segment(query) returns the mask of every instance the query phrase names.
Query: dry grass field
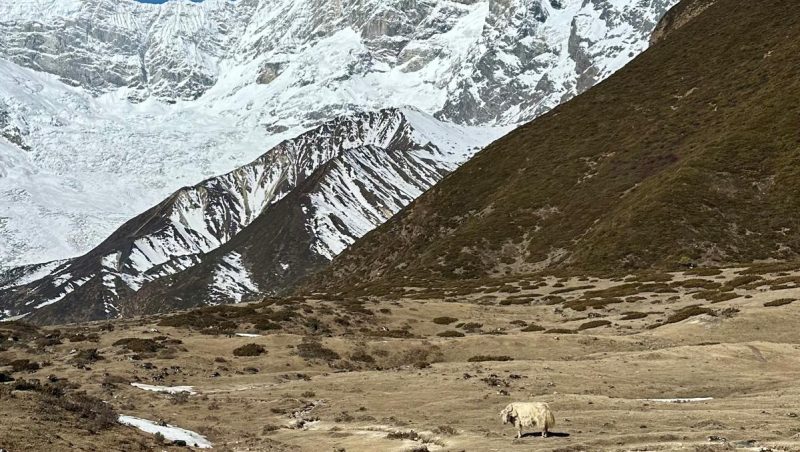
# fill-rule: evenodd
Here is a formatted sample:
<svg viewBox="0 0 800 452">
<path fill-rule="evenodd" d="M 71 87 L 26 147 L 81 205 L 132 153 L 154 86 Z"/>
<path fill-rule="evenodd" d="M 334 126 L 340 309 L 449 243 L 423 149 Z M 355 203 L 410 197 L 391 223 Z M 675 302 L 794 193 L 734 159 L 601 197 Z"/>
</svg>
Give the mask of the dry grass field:
<svg viewBox="0 0 800 452">
<path fill-rule="evenodd" d="M 520 280 L 476 289 L 458 296 L 339 300 L 333 298 L 272 300 L 256 305 L 219 307 L 166 317 L 39 329 L 16 323 L 0 324 L 0 380 L 12 380 L 0 385 L 0 447 L 12 452 L 46 450 L 178 450 L 186 448 L 114 422 L 119 415 L 130 415 L 191 430 L 207 438 L 218 451 L 515 451 L 800 450 L 800 300 L 797 274 L 767 268 L 650 275 L 613 280 L 586 278 Z M 499 411 L 511 401 L 548 401 L 556 415 L 555 435 L 542 439 L 536 430 L 517 440 L 513 426 L 500 424 Z M 168 387 L 189 385 L 192 393 L 169 394 L 145 390 L 130 383 Z"/>
</svg>

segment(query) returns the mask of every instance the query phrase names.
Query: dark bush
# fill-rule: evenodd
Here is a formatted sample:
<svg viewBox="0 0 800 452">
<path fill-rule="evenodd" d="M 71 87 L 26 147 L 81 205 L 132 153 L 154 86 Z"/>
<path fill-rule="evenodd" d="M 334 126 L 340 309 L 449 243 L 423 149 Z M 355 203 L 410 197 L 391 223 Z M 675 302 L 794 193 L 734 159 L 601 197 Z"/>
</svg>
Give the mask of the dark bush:
<svg viewBox="0 0 800 452">
<path fill-rule="evenodd" d="M 277 330 L 281 328 L 282 327 L 278 324 L 270 321 L 265 321 L 254 324 L 254 328 L 257 330 L 262 331 Z"/>
<path fill-rule="evenodd" d="M 443 317 L 437 317 L 432 320 L 434 324 L 444 325 L 448 325 L 457 321 L 458 319 L 451 317 L 445 316 L 441 316 Z"/>
<path fill-rule="evenodd" d="M 705 308 L 700 305 L 691 305 L 683 308 L 677 311 L 668 317 L 663 324 L 651 326 L 651 328 L 655 328 L 663 325 L 680 322 L 694 316 L 705 314 L 710 315 L 715 315 L 711 309 Z"/>
<path fill-rule="evenodd" d="M 34 372 L 40 369 L 39 363 L 25 359 L 19 359 L 11 361 L 8 365 L 12 367 L 12 372 Z"/>
<path fill-rule="evenodd" d="M 646 317 L 649 315 L 648 313 L 636 312 L 625 313 L 621 318 L 621 320 L 632 320 L 641 319 Z"/>
<path fill-rule="evenodd" d="M 534 324 L 530 324 L 521 329 L 522 332 L 533 332 L 544 331 L 545 329 L 544 327 Z"/>
<path fill-rule="evenodd" d="M 530 305 L 533 300 L 532 298 L 507 298 L 500 301 L 499 305 L 503 306 L 520 305 Z"/>
<path fill-rule="evenodd" d="M 766 307 L 775 307 L 787 305 L 797 300 L 790 298 L 781 298 L 764 303 L 765 308 Z"/>
<path fill-rule="evenodd" d="M 327 361 L 340 359 L 340 355 L 333 350 L 325 347 L 319 342 L 314 340 L 305 340 L 296 347 L 297 354 L 301 357 L 307 359 L 318 359 Z"/>
<path fill-rule="evenodd" d="M 594 320 L 581 324 L 578 328 L 579 331 L 605 326 L 611 325 L 611 322 L 607 320 Z"/>
<path fill-rule="evenodd" d="M 387 439 L 402 440 L 407 440 L 416 441 L 420 439 L 420 436 L 413 430 L 409 430 L 411 431 L 391 432 L 386 436 Z"/>
<path fill-rule="evenodd" d="M 437 334 L 437 336 L 442 337 L 465 337 L 465 334 L 461 332 L 453 330 L 446 330 L 448 331 L 441 332 Z"/>
<path fill-rule="evenodd" d="M 467 361 L 470 362 L 476 362 L 497 361 L 512 361 L 513 358 L 503 355 L 496 356 L 492 355 L 478 355 L 470 357 Z"/>
<path fill-rule="evenodd" d="M 99 353 L 97 349 L 93 348 L 80 350 L 71 358 L 70 362 L 75 365 L 79 368 L 104 359 L 104 357 Z"/>
<path fill-rule="evenodd" d="M 261 345 L 252 343 L 235 348 L 233 351 L 234 356 L 240 356 L 238 357 L 247 356 L 258 356 L 265 353 L 266 349 Z"/>
<path fill-rule="evenodd" d="M 453 436 L 458 434 L 458 431 L 454 428 L 448 425 L 442 425 L 433 429 L 433 434 L 434 433 L 438 435 L 442 435 Z"/>
<path fill-rule="evenodd" d="M 374 363 L 375 361 L 374 357 L 370 355 L 364 350 L 357 350 L 350 355 L 350 358 L 352 361 L 366 363 Z"/>
<path fill-rule="evenodd" d="M 475 332 L 480 329 L 483 325 L 480 323 L 473 322 L 469 322 L 464 324 L 460 327 L 467 332 Z"/>
<path fill-rule="evenodd" d="M 119 346 L 135 353 L 153 353 L 164 347 L 163 345 L 152 339 L 136 338 L 123 338 L 113 343 L 114 346 Z"/>
</svg>

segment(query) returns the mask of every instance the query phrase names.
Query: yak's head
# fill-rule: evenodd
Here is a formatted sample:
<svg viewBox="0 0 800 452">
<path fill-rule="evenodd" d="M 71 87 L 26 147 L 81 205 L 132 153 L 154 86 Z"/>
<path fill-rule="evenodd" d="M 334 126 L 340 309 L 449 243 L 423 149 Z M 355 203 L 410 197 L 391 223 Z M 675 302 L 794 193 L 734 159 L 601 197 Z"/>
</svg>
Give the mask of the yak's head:
<svg viewBox="0 0 800 452">
<path fill-rule="evenodd" d="M 507 406 L 506 408 L 502 410 L 500 414 L 503 424 L 513 423 L 515 418 L 515 414 L 516 414 L 514 410 L 511 406 Z"/>
</svg>

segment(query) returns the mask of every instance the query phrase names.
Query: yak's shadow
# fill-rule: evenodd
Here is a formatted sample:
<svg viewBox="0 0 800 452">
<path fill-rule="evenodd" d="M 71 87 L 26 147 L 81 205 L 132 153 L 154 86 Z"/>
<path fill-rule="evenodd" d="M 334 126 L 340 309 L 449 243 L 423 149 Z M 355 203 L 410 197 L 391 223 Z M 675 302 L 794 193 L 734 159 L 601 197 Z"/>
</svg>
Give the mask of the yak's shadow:
<svg viewBox="0 0 800 452">
<path fill-rule="evenodd" d="M 569 437 L 570 435 L 569 433 L 563 432 L 548 432 L 548 437 Z M 531 432 L 527 433 L 523 433 L 521 438 L 534 437 L 540 437 L 542 436 L 542 432 Z"/>
</svg>

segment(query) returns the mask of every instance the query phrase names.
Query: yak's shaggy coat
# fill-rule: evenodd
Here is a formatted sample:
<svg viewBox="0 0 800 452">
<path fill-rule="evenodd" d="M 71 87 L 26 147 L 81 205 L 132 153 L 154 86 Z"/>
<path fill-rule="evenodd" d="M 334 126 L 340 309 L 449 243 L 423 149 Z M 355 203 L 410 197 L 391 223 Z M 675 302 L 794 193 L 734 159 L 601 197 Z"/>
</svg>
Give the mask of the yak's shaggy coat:
<svg viewBox="0 0 800 452">
<path fill-rule="evenodd" d="M 501 412 L 501 419 L 504 424 L 511 423 L 518 429 L 517 439 L 522 437 L 522 427 L 536 426 L 542 429 L 542 436 L 546 437 L 549 429 L 555 426 L 555 419 L 547 403 L 541 402 L 513 402 L 508 405 Z"/>
</svg>

